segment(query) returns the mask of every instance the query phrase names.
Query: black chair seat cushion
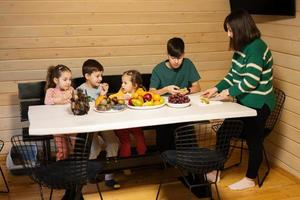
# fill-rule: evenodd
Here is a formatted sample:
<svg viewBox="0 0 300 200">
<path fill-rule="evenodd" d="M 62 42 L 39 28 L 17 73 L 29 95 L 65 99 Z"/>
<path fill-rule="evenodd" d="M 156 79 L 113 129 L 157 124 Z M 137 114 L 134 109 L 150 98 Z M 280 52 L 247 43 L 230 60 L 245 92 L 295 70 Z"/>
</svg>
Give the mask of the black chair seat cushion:
<svg viewBox="0 0 300 200">
<path fill-rule="evenodd" d="M 182 151 L 179 153 L 175 150 L 168 150 L 162 153 L 162 158 L 168 163 L 173 166 L 192 171 L 199 173 L 204 171 L 202 170 L 209 171 L 222 167 L 226 159 L 226 156 L 222 153 L 218 151 L 205 148 L 200 148 L 196 147 L 189 150 Z"/>
<path fill-rule="evenodd" d="M 62 160 L 47 165 L 46 167 L 44 166 L 37 167 L 33 169 L 33 178 L 39 182 L 43 185 L 50 187 L 54 189 L 70 189 L 77 185 L 84 185 L 91 180 L 91 182 L 98 178 L 97 175 L 102 171 L 103 167 L 102 162 L 84 161 Z M 80 164 L 81 165 L 87 165 L 87 171 L 80 171 L 78 167 L 73 167 Z"/>
</svg>

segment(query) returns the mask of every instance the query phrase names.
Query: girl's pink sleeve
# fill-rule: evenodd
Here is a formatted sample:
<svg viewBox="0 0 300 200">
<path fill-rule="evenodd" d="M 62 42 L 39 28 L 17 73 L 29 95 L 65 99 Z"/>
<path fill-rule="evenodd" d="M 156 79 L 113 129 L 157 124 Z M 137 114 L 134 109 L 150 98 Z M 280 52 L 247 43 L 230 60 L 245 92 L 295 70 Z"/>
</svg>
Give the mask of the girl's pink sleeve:
<svg viewBox="0 0 300 200">
<path fill-rule="evenodd" d="M 54 88 L 50 88 L 48 89 L 47 89 L 44 102 L 46 105 L 53 105 L 54 103 Z"/>
</svg>

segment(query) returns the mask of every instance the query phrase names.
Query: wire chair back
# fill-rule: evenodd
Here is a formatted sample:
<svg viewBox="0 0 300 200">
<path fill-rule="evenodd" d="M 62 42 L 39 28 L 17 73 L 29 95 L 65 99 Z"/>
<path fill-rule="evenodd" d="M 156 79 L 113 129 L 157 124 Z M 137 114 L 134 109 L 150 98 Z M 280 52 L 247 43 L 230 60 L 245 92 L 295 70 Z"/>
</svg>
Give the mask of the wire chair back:
<svg viewBox="0 0 300 200">
<path fill-rule="evenodd" d="M 274 88 L 274 92 L 276 101 L 274 110 L 272 111 L 267 119 L 265 126 L 265 136 L 269 135 L 270 133 L 273 129 L 277 121 L 282 110 L 283 105 L 285 101 L 285 93 L 281 90 L 277 88 Z"/>
<path fill-rule="evenodd" d="M 175 131 L 176 159 L 177 164 L 179 168 L 182 168 L 194 173 L 206 173 L 218 169 L 222 168 L 228 157 L 228 150 L 230 145 L 230 141 L 233 135 L 242 131 L 243 127 L 243 123 L 238 120 L 227 120 L 226 126 L 222 127 L 221 125 L 213 125 L 209 123 L 201 123 L 191 124 L 177 128 Z"/>
<path fill-rule="evenodd" d="M 4 141 L 0 140 L 0 152 L 1 152 L 4 146 Z"/>
<path fill-rule="evenodd" d="M 87 170 L 89 153 L 90 149 L 90 145 L 89 134 L 84 137 L 70 136 L 69 137 L 73 142 L 74 146 L 70 147 L 67 158 L 60 160 L 56 161 L 57 145 L 51 138 L 50 141 L 50 147 L 45 140 L 28 140 L 24 139 L 22 135 L 13 136 L 11 140 L 15 153 L 20 161 L 23 167 L 31 178 L 41 186 L 45 186 L 54 189 L 71 189 L 78 185 L 85 185 L 87 182 Z"/>
</svg>

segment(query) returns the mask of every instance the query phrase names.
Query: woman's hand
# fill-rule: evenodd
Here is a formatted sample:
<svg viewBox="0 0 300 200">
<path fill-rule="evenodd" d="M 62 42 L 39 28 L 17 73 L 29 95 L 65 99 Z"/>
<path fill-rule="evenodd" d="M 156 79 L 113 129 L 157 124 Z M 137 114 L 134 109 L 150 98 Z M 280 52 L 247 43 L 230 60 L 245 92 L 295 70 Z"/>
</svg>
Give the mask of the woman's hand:
<svg viewBox="0 0 300 200">
<path fill-rule="evenodd" d="M 223 90 L 221 93 L 220 93 L 217 95 L 216 96 L 217 99 L 222 101 L 223 99 L 223 101 L 226 100 L 230 100 L 231 99 L 229 93 L 228 89 Z"/>
<path fill-rule="evenodd" d="M 210 98 L 215 94 L 216 94 L 218 90 L 216 89 L 218 88 L 215 87 L 208 89 L 203 92 L 202 96 L 207 97 L 205 98 Z"/>
</svg>

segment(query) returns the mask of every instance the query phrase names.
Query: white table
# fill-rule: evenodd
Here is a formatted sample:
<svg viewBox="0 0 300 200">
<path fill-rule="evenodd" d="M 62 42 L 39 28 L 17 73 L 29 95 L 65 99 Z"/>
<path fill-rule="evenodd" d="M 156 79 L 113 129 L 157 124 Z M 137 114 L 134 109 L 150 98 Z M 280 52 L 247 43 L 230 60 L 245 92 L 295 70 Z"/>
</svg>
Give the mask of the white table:
<svg viewBox="0 0 300 200">
<path fill-rule="evenodd" d="M 256 110 L 231 102 L 225 102 L 219 105 L 213 105 L 201 106 L 199 98 L 199 94 L 194 94 L 190 95 L 191 101 L 191 106 L 184 108 L 173 108 L 166 106 L 157 109 L 149 110 L 141 110 L 125 109 L 124 111 L 113 113 L 99 113 L 91 109 L 87 115 L 79 116 L 74 116 L 70 109 L 70 105 L 50 105 L 30 106 L 28 115 L 30 124 L 29 129 L 29 135 L 49 135 L 75 133 L 100 131 L 126 128 L 150 126 L 184 122 L 203 121 L 207 120 L 231 118 L 252 116 L 256 116 Z"/>
</svg>

